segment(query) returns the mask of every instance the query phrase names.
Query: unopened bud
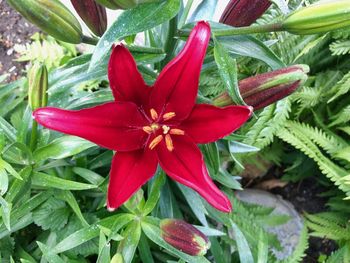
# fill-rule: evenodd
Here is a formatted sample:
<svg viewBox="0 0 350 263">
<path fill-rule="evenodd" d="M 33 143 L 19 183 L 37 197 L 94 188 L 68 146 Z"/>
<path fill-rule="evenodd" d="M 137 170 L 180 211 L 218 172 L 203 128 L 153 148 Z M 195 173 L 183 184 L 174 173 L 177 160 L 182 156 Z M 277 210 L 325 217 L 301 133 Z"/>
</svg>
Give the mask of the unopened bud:
<svg viewBox="0 0 350 263">
<path fill-rule="evenodd" d="M 254 110 L 258 110 L 276 102 L 288 96 L 298 89 L 307 79 L 307 74 L 310 68 L 306 65 L 295 65 L 270 72 L 244 79 L 239 82 L 239 89 L 242 97 L 246 104 L 254 107 Z M 219 106 L 227 106 L 233 104 L 233 102 L 228 93 L 223 93 L 213 100 L 214 105 Z"/>
<path fill-rule="evenodd" d="M 115 254 L 111 260 L 111 262 L 109 263 L 124 263 L 124 260 L 122 254 L 118 253 L 116 254 Z"/>
<path fill-rule="evenodd" d="M 45 65 L 39 63 L 35 63 L 29 71 L 28 76 L 28 96 L 29 104 L 31 108 L 33 111 L 38 108 L 47 106 L 48 97 L 47 93 L 48 83 L 48 73 Z"/>
<path fill-rule="evenodd" d="M 76 11 L 85 23 L 94 34 L 101 37 L 106 30 L 107 28 L 107 16 L 105 7 L 95 2 L 95 0 L 71 0 L 71 2 L 74 7 Z"/>
<path fill-rule="evenodd" d="M 220 23 L 223 23 L 232 26 L 239 27 L 248 26 L 255 22 L 259 18 L 264 14 L 267 9 L 271 6 L 272 2 L 269 0 L 231 0 L 228 4 L 222 15 L 220 19 Z"/>
<path fill-rule="evenodd" d="M 307 7 L 298 10 L 288 15 L 282 23 L 282 28 L 290 33 L 302 35 L 309 34 L 313 34 L 327 32 L 339 29 L 350 26 L 350 0 L 329 0 L 327 1 L 321 1 Z"/>
<path fill-rule="evenodd" d="M 158 0 L 96 0 L 98 3 L 110 9 L 130 9 L 135 7 L 139 5 L 139 4 L 156 2 L 160 1 Z"/>
<path fill-rule="evenodd" d="M 205 255 L 207 251 L 210 247 L 210 243 L 207 237 L 201 232 L 193 226 L 189 224 L 182 220 L 172 219 L 163 219 L 160 224 L 161 231 L 162 237 L 166 242 L 179 250 L 187 254 L 194 256 L 201 256 Z"/>
<path fill-rule="evenodd" d="M 8 0 L 8 3 L 22 15 L 22 16 L 48 34 L 59 40 L 70 43 L 77 44 L 81 42 L 82 38 L 82 29 L 78 21 L 75 17 L 60 1 L 56 0 Z"/>
</svg>

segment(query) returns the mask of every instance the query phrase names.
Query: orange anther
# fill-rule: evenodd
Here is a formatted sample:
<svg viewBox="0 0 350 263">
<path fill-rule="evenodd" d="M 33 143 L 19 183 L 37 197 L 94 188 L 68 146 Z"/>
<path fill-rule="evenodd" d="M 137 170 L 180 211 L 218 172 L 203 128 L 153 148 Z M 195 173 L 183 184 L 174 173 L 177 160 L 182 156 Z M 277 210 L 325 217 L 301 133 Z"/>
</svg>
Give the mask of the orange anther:
<svg viewBox="0 0 350 263">
<path fill-rule="evenodd" d="M 170 135 L 168 133 L 165 137 L 166 146 L 169 151 L 172 152 L 174 149 L 173 142 Z"/>
<path fill-rule="evenodd" d="M 152 141 L 149 145 L 149 147 L 152 151 L 163 139 L 163 137 L 164 136 L 160 135 L 158 136 L 152 140 Z"/>
<path fill-rule="evenodd" d="M 143 131 L 147 133 L 147 134 L 151 134 L 153 131 L 152 127 L 148 126 L 144 126 L 143 129 Z"/>
<path fill-rule="evenodd" d="M 158 118 L 158 114 L 155 109 L 152 108 L 150 111 L 151 117 L 153 120 L 157 120 Z"/>
<path fill-rule="evenodd" d="M 175 112 L 167 112 L 169 113 L 165 113 L 163 116 L 163 119 L 166 121 L 171 119 L 176 116 Z"/>
<path fill-rule="evenodd" d="M 179 129 L 171 129 L 169 133 L 173 135 L 184 135 L 185 133 L 183 130 Z"/>
</svg>

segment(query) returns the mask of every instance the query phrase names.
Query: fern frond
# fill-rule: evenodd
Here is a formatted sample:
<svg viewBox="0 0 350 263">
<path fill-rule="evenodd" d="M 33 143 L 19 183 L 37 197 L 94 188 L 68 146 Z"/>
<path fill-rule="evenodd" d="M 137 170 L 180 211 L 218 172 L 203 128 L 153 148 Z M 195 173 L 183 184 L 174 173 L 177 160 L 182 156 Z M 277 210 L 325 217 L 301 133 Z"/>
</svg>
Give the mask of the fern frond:
<svg viewBox="0 0 350 263">
<path fill-rule="evenodd" d="M 302 229 L 300 234 L 299 241 L 292 254 L 282 261 L 284 263 L 295 263 L 302 262 L 302 261 L 306 254 L 305 253 L 306 250 L 308 249 L 309 245 L 308 241 L 309 237 L 306 225 L 304 225 L 303 229 Z"/>
<path fill-rule="evenodd" d="M 331 127 L 341 124 L 347 124 L 350 120 L 350 105 L 344 108 L 337 114 L 332 117 L 333 122 L 328 125 Z"/>
<path fill-rule="evenodd" d="M 272 142 L 276 132 L 282 127 L 283 127 L 285 122 L 288 118 L 291 110 L 291 101 L 287 98 L 272 105 L 264 109 L 262 113 L 260 114 L 257 122 L 252 126 L 247 134 L 246 138 L 243 142 L 249 145 L 253 145 L 261 149 L 266 147 Z"/>
<path fill-rule="evenodd" d="M 286 142 L 290 144 L 301 151 L 316 162 L 321 172 L 329 178 L 333 182 L 343 191 L 350 197 L 350 186 L 346 185 L 342 178 L 349 174 L 347 171 L 340 167 L 325 156 L 323 154 L 314 142 L 307 136 L 301 132 L 297 129 L 293 129 L 289 124 L 291 123 L 286 121 L 286 126 L 278 131 L 276 135 L 281 139 Z"/>
<path fill-rule="evenodd" d="M 289 127 L 293 130 L 297 130 L 302 134 L 306 136 L 316 144 L 323 149 L 329 154 L 331 155 L 336 152 L 350 145 L 347 144 L 343 141 L 337 139 L 337 137 L 331 135 L 320 129 L 316 127 L 312 127 L 308 124 L 304 123 L 300 123 L 293 121 L 289 121 L 288 123 L 288 127 Z"/>
<path fill-rule="evenodd" d="M 328 100 L 328 104 L 329 103 L 335 100 L 341 96 L 349 92 L 350 90 L 350 72 L 348 72 L 331 90 L 330 92 L 331 94 L 335 94 L 333 97 Z"/>
<path fill-rule="evenodd" d="M 343 55 L 350 54 L 350 40 L 346 40 L 342 41 L 340 40 L 335 42 L 330 45 L 330 49 L 332 53 L 332 55 L 338 56 Z"/>
</svg>

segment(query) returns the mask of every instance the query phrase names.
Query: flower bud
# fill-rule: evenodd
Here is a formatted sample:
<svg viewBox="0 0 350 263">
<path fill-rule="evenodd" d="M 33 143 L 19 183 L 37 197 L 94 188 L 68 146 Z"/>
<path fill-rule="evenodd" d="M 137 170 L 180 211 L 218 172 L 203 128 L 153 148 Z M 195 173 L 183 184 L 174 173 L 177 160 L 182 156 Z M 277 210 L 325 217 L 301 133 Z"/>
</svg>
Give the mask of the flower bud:
<svg viewBox="0 0 350 263">
<path fill-rule="evenodd" d="M 29 104 L 31 108 L 33 111 L 38 108 L 42 107 L 46 107 L 48 98 L 47 92 L 48 84 L 48 73 L 45 65 L 39 63 L 35 63 L 29 71 L 28 76 L 28 96 Z"/>
<path fill-rule="evenodd" d="M 156 2 L 159 0 L 96 0 L 98 3 L 110 9 L 130 9 L 135 7 L 139 4 L 152 2 Z"/>
<path fill-rule="evenodd" d="M 290 33 L 302 35 L 309 34 L 314 34 L 318 33 L 327 32 L 345 27 L 350 26 L 350 4 L 349 0 L 330 0 L 328 1 L 321 1 L 309 6 L 298 10 L 288 15 L 282 23 L 282 28 Z"/>
<path fill-rule="evenodd" d="M 182 220 L 172 219 L 163 219 L 160 224 L 162 238 L 168 243 L 174 247 L 187 254 L 194 256 L 201 256 L 205 255 L 207 251 L 210 247 L 210 243 L 207 237 L 201 232 L 193 226 L 189 224 Z"/>
<path fill-rule="evenodd" d="M 82 38 L 82 29 L 78 21 L 75 17 L 62 3 L 57 0 L 8 0 L 8 3 L 30 22 L 38 26 L 40 29 L 59 40 L 70 43 L 77 44 L 81 42 Z"/>
<path fill-rule="evenodd" d="M 226 24 L 232 26 L 239 27 L 248 26 L 255 22 L 259 18 L 264 14 L 267 9 L 271 6 L 272 2 L 269 0 L 230 0 L 220 19 L 220 23 Z"/>
<path fill-rule="evenodd" d="M 111 260 L 111 262 L 109 263 L 124 263 L 124 260 L 122 254 L 118 253 L 116 254 L 115 254 Z"/>
<path fill-rule="evenodd" d="M 306 65 L 295 65 L 259 75 L 244 79 L 239 82 L 239 89 L 242 97 L 246 104 L 254 107 L 254 110 L 258 110 L 276 102 L 290 95 L 307 80 L 307 74 L 310 68 Z M 233 104 L 233 102 L 228 93 L 223 93 L 213 100 L 214 105 L 219 106 L 227 106 Z"/>
<path fill-rule="evenodd" d="M 76 11 L 85 23 L 94 34 L 101 37 L 106 30 L 107 28 L 107 16 L 105 7 L 104 7 L 99 4 L 94 1 L 96 0 L 71 0 L 71 2 L 74 7 Z"/>
</svg>

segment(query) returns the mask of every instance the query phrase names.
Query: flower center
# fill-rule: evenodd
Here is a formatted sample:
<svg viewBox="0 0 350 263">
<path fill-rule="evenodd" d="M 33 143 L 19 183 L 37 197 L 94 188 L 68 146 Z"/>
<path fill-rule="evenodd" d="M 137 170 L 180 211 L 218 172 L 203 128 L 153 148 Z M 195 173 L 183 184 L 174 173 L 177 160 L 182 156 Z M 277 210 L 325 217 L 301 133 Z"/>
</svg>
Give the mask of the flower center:
<svg viewBox="0 0 350 263">
<path fill-rule="evenodd" d="M 143 131 L 150 135 L 154 133 L 155 137 L 149 144 L 148 147 L 152 150 L 161 142 L 165 139 L 165 143 L 167 148 L 170 152 L 174 150 L 174 146 L 173 141 L 171 137 L 171 135 L 184 135 L 185 133 L 183 130 L 171 127 L 165 124 L 159 124 L 160 120 L 164 121 L 168 121 L 176 116 L 175 112 L 170 112 L 166 113 L 161 116 L 159 116 L 159 115 L 155 109 L 151 109 L 150 112 L 151 117 L 153 121 L 149 126 L 145 126 L 143 127 Z M 160 135 L 160 128 L 162 128 L 162 132 Z"/>
</svg>

